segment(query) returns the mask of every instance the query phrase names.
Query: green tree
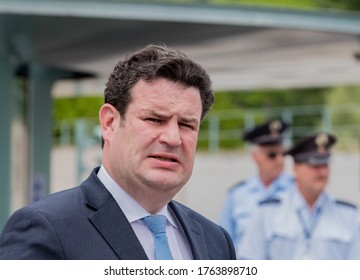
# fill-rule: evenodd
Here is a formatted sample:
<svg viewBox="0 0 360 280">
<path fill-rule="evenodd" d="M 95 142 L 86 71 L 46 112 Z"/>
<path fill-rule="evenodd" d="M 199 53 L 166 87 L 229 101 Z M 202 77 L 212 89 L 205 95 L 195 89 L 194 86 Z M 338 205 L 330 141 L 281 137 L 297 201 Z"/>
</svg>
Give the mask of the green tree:
<svg viewBox="0 0 360 280">
<path fill-rule="evenodd" d="M 339 137 L 339 141 L 340 147 L 357 147 L 360 137 L 360 112 L 358 109 L 360 105 L 360 86 L 340 86 L 334 88 L 330 90 L 326 97 L 326 102 L 332 113 L 332 118 L 333 130 L 336 131 Z"/>
</svg>

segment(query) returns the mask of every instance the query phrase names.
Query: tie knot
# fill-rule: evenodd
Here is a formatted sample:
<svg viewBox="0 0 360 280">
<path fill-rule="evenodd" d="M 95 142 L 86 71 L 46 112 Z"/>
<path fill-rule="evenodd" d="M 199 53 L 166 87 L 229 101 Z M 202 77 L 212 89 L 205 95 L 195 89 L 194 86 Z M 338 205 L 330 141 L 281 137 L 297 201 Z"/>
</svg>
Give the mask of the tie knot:
<svg viewBox="0 0 360 280">
<path fill-rule="evenodd" d="M 166 223 L 167 219 L 166 216 L 162 215 L 153 215 L 145 217 L 143 219 L 144 222 L 147 226 L 154 234 L 165 233 L 166 233 Z"/>
</svg>

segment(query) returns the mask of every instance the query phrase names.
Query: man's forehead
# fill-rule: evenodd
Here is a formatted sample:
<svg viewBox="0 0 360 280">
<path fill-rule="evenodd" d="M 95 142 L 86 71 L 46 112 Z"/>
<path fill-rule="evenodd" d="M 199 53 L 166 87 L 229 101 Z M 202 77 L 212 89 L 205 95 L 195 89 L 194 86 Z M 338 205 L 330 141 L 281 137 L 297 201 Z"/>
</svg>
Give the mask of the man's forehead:
<svg viewBox="0 0 360 280">
<path fill-rule="evenodd" d="M 277 144 L 275 145 L 259 145 L 259 148 L 264 151 L 277 150 L 283 150 L 283 144 Z"/>
</svg>

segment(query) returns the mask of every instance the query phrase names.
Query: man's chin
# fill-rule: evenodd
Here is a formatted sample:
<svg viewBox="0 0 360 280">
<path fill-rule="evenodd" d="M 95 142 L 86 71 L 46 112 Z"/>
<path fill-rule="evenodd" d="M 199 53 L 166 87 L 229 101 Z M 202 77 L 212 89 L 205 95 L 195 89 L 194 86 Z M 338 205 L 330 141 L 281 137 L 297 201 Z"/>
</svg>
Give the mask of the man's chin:
<svg viewBox="0 0 360 280">
<path fill-rule="evenodd" d="M 184 186 L 186 182 L 183 180 L 177 177 L 172 176 L 168 176 L 164 177 L 165 176 L 159 177 L 161 176 L 157 176 L 148 179 L 148 183 L 154 187 L 155 188 L 166 190 L 175 189 L 179 189 L 183 186 Z"/>
</svg>

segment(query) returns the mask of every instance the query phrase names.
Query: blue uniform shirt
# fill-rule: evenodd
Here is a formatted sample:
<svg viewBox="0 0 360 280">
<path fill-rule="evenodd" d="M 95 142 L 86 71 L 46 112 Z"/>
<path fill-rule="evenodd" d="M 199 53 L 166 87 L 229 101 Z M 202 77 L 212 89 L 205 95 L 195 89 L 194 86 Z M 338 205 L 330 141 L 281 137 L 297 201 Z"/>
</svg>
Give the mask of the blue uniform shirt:
<svg viewBox="0 0 360 280">
<path fill-rule="evenodd" d="M 263 202 L 255 212 L 248 229 L 243 239 L 243 241 L 237 249 L 237 254 L 239 259 L 280 259 L 284 260 L 289 259 L 360 259 L 360 218 L 359 213 L 356 207 L 352 205 L 338 201 L 326 193 L 323 193 L 318 199 L 312 212 L 310 212 L 303 198 L 295 187 L 290 190 L 282 194 L 278 199 L 274 199 Z"/>
<path fill-rule="evenodd" d="M 239 245 L 252 213 L 254 209 L 258 204 L 260 202 L 268 199 L 287 189 L 290 185 L 294 185 L 294 177 L 286 173 L 282 173 L 266 188 L 258 176 L 252 178 L 246 181 L 242 181 L 231 188 L 226 199 L 223 209 L 222 209 L 218 223 L 228 231 L 236 247 Z"/>
</svg>

